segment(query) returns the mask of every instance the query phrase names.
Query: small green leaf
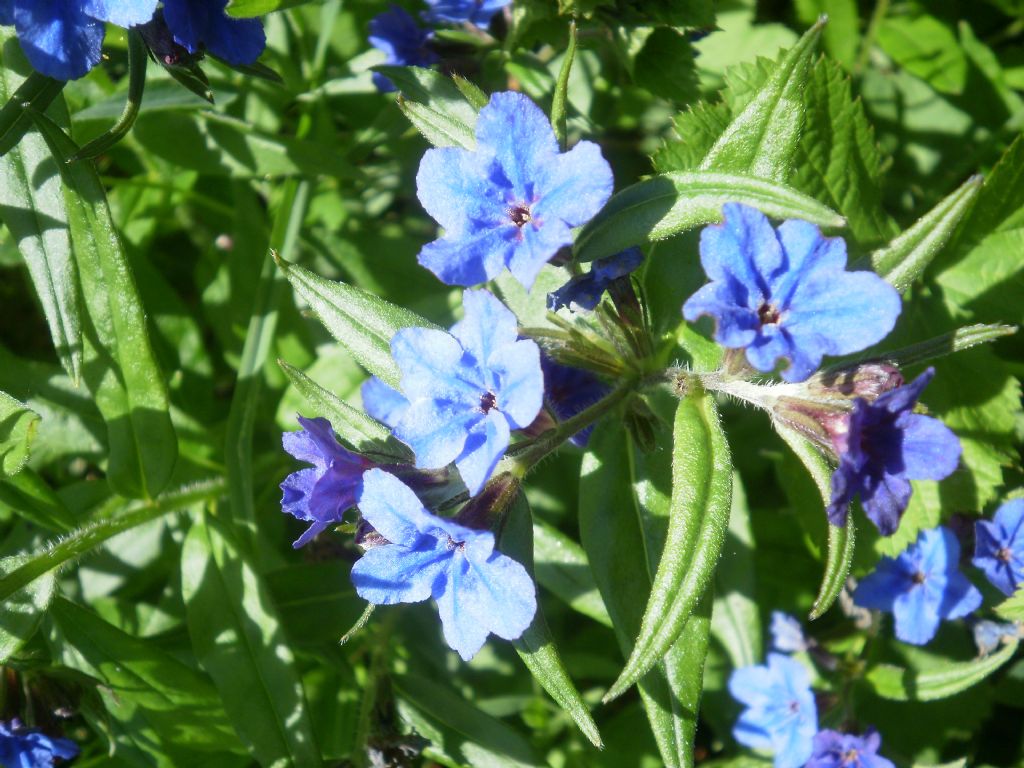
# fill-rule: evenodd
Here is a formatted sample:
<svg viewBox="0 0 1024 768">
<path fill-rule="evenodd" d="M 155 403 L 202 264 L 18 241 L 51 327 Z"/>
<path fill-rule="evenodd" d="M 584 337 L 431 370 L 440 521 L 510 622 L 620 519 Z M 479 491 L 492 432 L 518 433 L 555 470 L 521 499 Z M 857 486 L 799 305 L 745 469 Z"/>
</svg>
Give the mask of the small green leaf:
<svg viewBox="0 0 1024 768">
<path fill-rule="evenodd" d="M 295 670 L 293 657 L 265 586 L 222 522 L 208 516 L 193 523 L 182 549 L 182 591 L 192 645 L 201 666 L 209 673 L 239 734 L 261 765 L 320 766 L 321 758 L 315 742 L 300 680 Z"/>
<path fill-rule="evenodd" d="M 397 104 L 413 124 L 430 143 L 437 147 L 454 146 L 470 150 L 476 149 L 475 128 L 478 109 L 473 102 L 479 102 L 478 98 L 467 98 L 452 79 L 434 70 L 417 67 L 378 66 L 373 68 L 388 78 L 402 94 Z"/>
<path fill-rule="evenodd" d="M 1024 622 L 1024 585 L 1020 585 L 1014 594 L 995 607 L 996 613 L 1006 620 L 1011 621 Z"/>
<path fill-rule="evenodd" d="M 800 137 L 800 130 L 804 116 L 803 92 L 807 82 L 807 72 L 825 23 L 824 18 L 809 29 L 787 53 L 764 85 L 741 113 L 735 117 L 704 157 L 700 169 L 745 174 L 782 183 L 788 178 Z"/>
<path fill-rule="evenodd" d="M 590 712 L 565 668 L 549 629 L 539 602 L 534 620 L 521 637 L 513 642 L 515 649 L 532 675 L 564 711 L 570 715 L 584 734 L 593 745 L 599 748 L 603 747 L 601 736 Z M 533 578 L 534 575 L 533 548 L 533 527 L 532 514 L 525 494 L 520 491 L 508 510 L 499 544 L 504 553 L 524 566 Z"/>
<path fill-rule="evenodd" d="M 922 14 L 915 17 L 890 15 L 878 25 L 876 36 L 878 43 L 895 62 L 910 72 L 928 83 L 939 92 L 956 95 L 962 93 L 968 79 L 968 64 L 967 59 L 951 28 L 934 16 Z"/>
<path fill-rule="evenodd" d="M 566 149 L 568 92 L 570 75 L 575 57 L 577 45 L 577 29 L 575 21 L 571 21 L 569 25 L 569 41 L 555 87 L 551 110 L 550 121 L 560 147 L 563 151 Z"/>
<path fill-rule="evenodd" d="M 390 341 L 396 331 L 406 327 L 436 328 L 437 326 L 409 310 L 390 303 L 372 294 L 346 284 L 325 279 L 299 266 L 278 259 L 278 264 L 284 271 L 297 294 L 303 298 L 331 334 L 365 369 L 396 389 L 400 382 L 400 373 L 391 356 Z"/>
<path fill-rule="evenodd" d="M 889 282 L 903 294 L 945 246 L 980 191 L 982 180 L 980 176 L 973 176 L 885 247 L 872 253 L 870 258 L 872 269 Z"/>
<path fill-rule="evenodd" d="M 299 6 L 312 2 L 314 0 L 229 0 L 226 10 L 228 15 L 235 18 L 250 18 L 262 16 L 271 12 Z"/>
<path fill-rule="evenodd" d="M 166 378 L 158 365 L 148 335 L 146 317 L 98 175 L 90 163 L 67 163 L 79 148 L 59 127 L 43 115 L 35 114 L 36 124 L 58 164 L 64 184 L 64 195 L 70 232 L 88 318 L 84 333 L 86 348 L 83 376 L 106 423 L 110 451 L 107 481 L 119 495 L 135 498 L 151 498 L 159 493 L 170 479 L 178 454 L 177 437 L 170 418 Z"/>
<path fill-rule="evenodd" d="M 676 412 L 673 435 L 671 507 L 667 534 L 635 646 L 619 678 L 605 696 L 607 702 L 622 694 L 665 656 L 683 630 L 687 620 L 712 579 L 729 521 L 732 473 L 731 457 L 712 396 L 701 393 L 681 400 Z"/>
<path fill-rule="evenodd" d="M 788 186 L 747 176 L 707 171 L 665 173 L 643 180 L 613 195 L 599 214 L 580 230 L 574 246 L 576 257 L 583 262 L 615 254 L 631 246 L 647 244 L 670 237 L 691 228 L 720 221 L 722 206 L 728 202 L 739 202 L 755 207 L 774 218 L 799 218 L 827 227 L 843 227 L 845 220 L 826 206 Z"/>
<path fill-rule="evenodd" d="M 0 503 L 34 524 L 53 532 L 64 533 L 74 529 L 78 523 L 75 517 L 46 481 L 30 468 L 25 467 L 18 474 L 0 481 Z"/>
<path fill-rule="evenodd" d="M 851 512 L 848 508 L 845 526 L 829 525 L 827 558 L 822 582 L 809 615 L 810 620 L 818 619 L 831 607 L 843 589 L 852 564 L 855 551 L 856 530 Z M 776 423 L 776 430 L 804 465 L 818 489 L 825 508 L 831 502 L 831 477 L 832 469 L 827 459 L 806 439 L 792 430 Z"/>
<path fill-rule="evenodd" d="M 30 445 L 33 440 L 40 417 L 27 406 L 0 390 L 0 478 L 16 475 L 23 468 L 29 457 Z"/>
<path fill-rule="evenodd" d="M 54 573 L 50 572 L 27 584 L 6 599 L 0 611 L 0 664 L 4 663 L 26 643 L 36 632 L 55 593 L 56 579 Z M 30 556 L 18 555 L 0 559 L 0 580 L 26 563 Z"/>
<path fill-rule="evenodd" d="M 954 662 L 944 661 L 941 667 L 935 670 L 921 672 L 887 664 L 881 664 L 868 671 L 865 680 L 880 697 L 898 701 L 931 701 L 952 696 L 980 682 L 1000 667 L 1013 656 L 1017 649 L 1018 641 L 1014 640 L 1008 643 L 997 652 L 968 662 Z"/>
</svg>

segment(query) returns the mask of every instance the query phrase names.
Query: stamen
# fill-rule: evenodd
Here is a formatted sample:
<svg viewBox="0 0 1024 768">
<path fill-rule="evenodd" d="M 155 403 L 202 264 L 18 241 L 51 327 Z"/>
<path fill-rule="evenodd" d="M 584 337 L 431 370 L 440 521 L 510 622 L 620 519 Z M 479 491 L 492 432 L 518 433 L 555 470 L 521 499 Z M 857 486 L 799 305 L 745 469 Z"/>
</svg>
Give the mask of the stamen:
<svg viewBox="0 0 1024 768">
<path fill-rule="evenodd" d="M 491 409 L 496 407 L 496 395 L 489 391 L 480 396 L 480 408 L 486 415 Z"/>
<path fill-rule="evenodd" d="M 507 209 L 507 213 L 512 222 L 518 227 L 522 227 L 533 219 L 529 207 L 521 204 L 517 204 Z"/>
<path fill-rule="evenodd" d="M 762 325 L 777 324 L 780 319 L 780 312 L 774 305 L 764 301 L 757 311 L 758 319 Z"/>
</svg>

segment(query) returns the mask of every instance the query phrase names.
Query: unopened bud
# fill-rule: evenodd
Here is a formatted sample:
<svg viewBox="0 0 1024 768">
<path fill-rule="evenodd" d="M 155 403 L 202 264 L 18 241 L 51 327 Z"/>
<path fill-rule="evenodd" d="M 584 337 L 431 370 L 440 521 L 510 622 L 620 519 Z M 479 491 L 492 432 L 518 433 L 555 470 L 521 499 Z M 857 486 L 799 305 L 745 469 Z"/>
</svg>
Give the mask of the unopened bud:
<svg viewBox="0 0 1024 768">
<path fill-rule="evenodd" d="M 456 522 L 467 527 L 477 529 L 488 529 L 497 533 L 501 531 L 508 511 L 521 490 L 521 482 L 515 475 L 505 472 L 494 477 L 489 481 L 481 492 L 467 503 L 455 518 Z"/>
<path fill-rule="evenodd" d="M 902 386 L 905 382 L 903 375 L 895 365 L 882 362 L 871 362 L 838 369 L 823 371 L 811 377 L 804 385 L 812 396 L 849 399 L 860 398 L 872 401 L 882 394 Z"/>
</svg>

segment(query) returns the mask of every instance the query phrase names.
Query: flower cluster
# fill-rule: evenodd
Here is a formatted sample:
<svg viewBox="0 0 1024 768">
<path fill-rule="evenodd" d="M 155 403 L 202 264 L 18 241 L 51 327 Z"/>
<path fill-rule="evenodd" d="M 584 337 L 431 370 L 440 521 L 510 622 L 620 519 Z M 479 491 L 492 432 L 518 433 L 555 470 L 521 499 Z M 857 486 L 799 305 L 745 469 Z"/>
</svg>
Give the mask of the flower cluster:
<svg viewBox="0 0 1024 768">
<path fill-rule="evenodd" d="M 60 762 L 73 759 L 79 754 L 79 748 L 75 743 L 67 739 L 50 737 L 39 731 L 25 726 L 16 718 L 8 722 L 0 722 L 0 765 L 11 768 L 52 768 Z"/>
<path fill-rule="evenodd" d="M 226 12 L 227 0 L 164 0 L 161 11 L 157 9 L 157 0 L 123 0 L 119 3 L 100 0 L 68 0 L 64 2 L 40 2 L 36 0 L 0 0 L 0 25 L 14 25 L 23 51 L 34 68 L 41 73 L 58 80 L 79 79 L 100 62 L 106 22 L 124 28 L 148 24 L 160 13 L 175 42 L 193 54 L 207 52 L 234 65 L 253 64 L 265 48 L 265 38 L 260 21 L 251 19 L 231 19 Z"/>
</svg>

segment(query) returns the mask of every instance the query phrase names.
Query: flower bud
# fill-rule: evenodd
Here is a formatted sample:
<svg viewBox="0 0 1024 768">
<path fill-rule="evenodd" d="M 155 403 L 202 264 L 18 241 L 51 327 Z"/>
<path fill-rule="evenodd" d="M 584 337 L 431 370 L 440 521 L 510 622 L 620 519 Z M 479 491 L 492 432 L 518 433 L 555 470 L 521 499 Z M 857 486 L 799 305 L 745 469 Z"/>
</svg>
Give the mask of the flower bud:
<svg viewBox="0 0 1024 768">
<path fill-rule="evenodd" d="M 456 522 L 466 527 L 483 530 L 491 530 L 497 534 L 501 531 L 508 511 L 521 490 L 521 480 L 511 473 L 505 472 L 492 478 L 478 495 L 469 501 L 455 518 Z"/>
<path fill-rule="evenodd" d="M 872 401 L 882 394 L 903 385 L 905 381 L 903 375 L 895 365 L 883 362 L 871 362 L 853 366 L 823 371 L 807 380 L 804 385 L 812 397 L 843 398 L 861 398 Z"/>
</svg>

